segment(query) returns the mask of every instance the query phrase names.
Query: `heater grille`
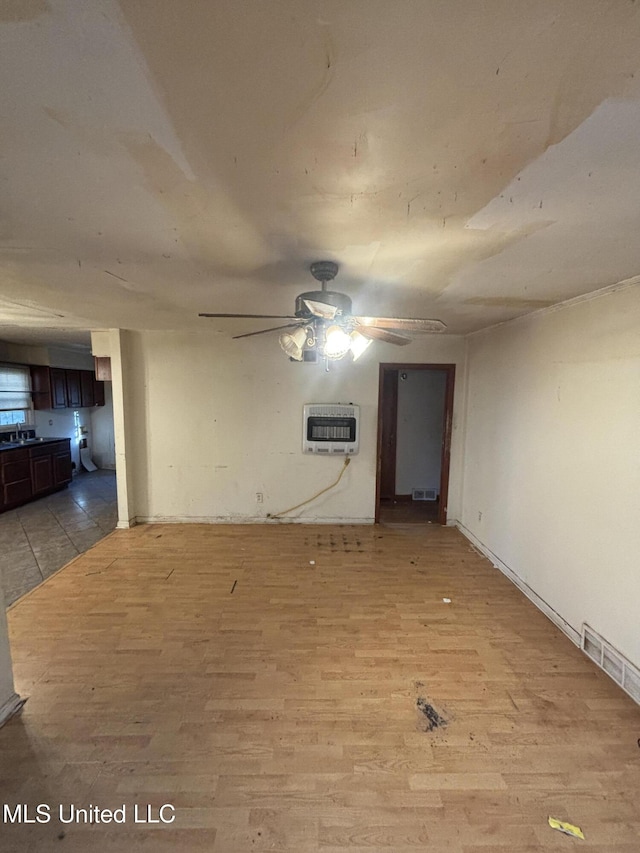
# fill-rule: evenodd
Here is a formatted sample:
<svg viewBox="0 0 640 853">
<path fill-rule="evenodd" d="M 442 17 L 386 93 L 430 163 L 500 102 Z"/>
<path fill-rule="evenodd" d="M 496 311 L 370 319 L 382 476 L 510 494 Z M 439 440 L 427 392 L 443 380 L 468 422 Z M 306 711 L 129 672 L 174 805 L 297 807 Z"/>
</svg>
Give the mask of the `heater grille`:
<svg viewBox="0 0 640 853">
<path fill-rule="evenodd" d="M 412 500 L 417 501 L 433 501 L 437 499 L 437 490 L 432 488 L 416 488 L 412 490 Z"/>
<path fill-rule="evenodd" d="M 587 625 L 583 624 L 581 643 L 582 650 L 640 705 L 640 670 L 614 648 L 602 637 Z"/>
<path fill-rule="evenodd" d="M 303 453 L 354 455 L 358 453 L 359 445 L 359 406 L 352 404 L 329 404 L 308 404 L 303 407 Z"/>
</svg>

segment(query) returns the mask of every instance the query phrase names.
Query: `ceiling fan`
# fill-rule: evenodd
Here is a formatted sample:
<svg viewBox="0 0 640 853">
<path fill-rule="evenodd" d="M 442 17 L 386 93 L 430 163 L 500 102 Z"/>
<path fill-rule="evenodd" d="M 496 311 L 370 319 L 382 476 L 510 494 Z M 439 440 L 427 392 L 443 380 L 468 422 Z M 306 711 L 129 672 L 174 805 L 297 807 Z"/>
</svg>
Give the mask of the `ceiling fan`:
<svg viewBox="0 0 640 853">
<path fill-rule="evenodd" d="M 447 327 L 438 319 L 382 317 L 353 315 L 351 299 L 345 294 L 327 289 L 327 283 L 335 278 L 339 269 L 338 264 L 332 261 L 316 261 L 309 266 L 313 277 L 321 283 L 321 289 L 302 293 L 296 297 L 294 315 L 237 314 L 233 313 L 200 313 L 199 317 L 218 318 L 282 319 L 293 321 L 279 326 L 234 336 L 238 339 L 279 331 L 280 346 L 293 361 L 316 361 L 319 354 L 327 359 L 340 359 L 350 353 L 355 361 L 375 339 L 402 346 L 411 343 L 411 338 L 405 333 L 418 332 L 439 333 Z"/>
</svg>

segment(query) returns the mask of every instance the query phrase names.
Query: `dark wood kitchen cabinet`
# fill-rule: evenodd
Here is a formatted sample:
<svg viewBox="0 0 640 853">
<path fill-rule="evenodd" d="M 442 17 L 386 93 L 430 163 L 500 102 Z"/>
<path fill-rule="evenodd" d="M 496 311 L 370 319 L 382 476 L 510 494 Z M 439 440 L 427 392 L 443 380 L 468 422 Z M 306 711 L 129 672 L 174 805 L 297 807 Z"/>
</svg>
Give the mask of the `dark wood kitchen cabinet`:
<svg viewBox="0 0 640 853">
<path fill-rule="evenodd" d="M 80 408 L 82 401 L 81 394 L 80 371 L 76 370 L 66 370 L 67 402 L 68 407 L 75 408 Z"/>
<path fill-rule="evenodd" d="M 104 388 L 104 383 L 97 381 L 93 371 L 75 370 L 45 366 L 30 366 L 34 410 L 48 410 L 66 408 L 75 408 L 101 406 L 105 405 Z"/>
<path fill-rule="evenodd" d="M 0 451 L 0 463 L 1 501 L 0 510 L 9 509 L 29 500 L 32 495 L 32 485 L 29 458 L 29 451 L 25 449 L 17 449 L 9 451 Z"/>
<path fill-rule="evenodd" d="M 56 439 L 35 443 L 31 443 L 23 447 L 0 450 L 0 512 L 10 509 L 64 487 L 72 480 L 72 463 L 69 439 Z"/>
<path fill-rule="evenodd" d="M 62 442 L 54 447 L 52 458 L 53 480 L 53 485 L 57 487 L 71 482 L 72 478 L 72 459 L 69 444 Z"/>
<path fill-rule="evenodd" d="M 68 407 L 67 387 L 66 370 L 59 368 L 50 368 L 51 394 L 51 408 L 56 409 Z"/>
<path fill-rule="evenodd" d="M 52 386 L 50 368 L 45 366 L 30 366 L 33 405 L 35 410 L 49 410 L 53 408 L 52 399 Z"/>
<path fill-rule="evenodd" d="M 94 387 L 95 383 L 95 376 L 93 372 L 83 370 L 79 372 L 80 378 L 81 404 L 82 407 L 92 407 L 96 404 Z"/>
<path fill-rule="evenodd" d="M 105 405 L 105 385 L 104 381 L 95 380 L 94 385 L 94 394 L 95 406 L 99 407 Z"/>
<path fill-rule="evenodd" d="M 31 468 L 32 490 L 33 495 L 36 496 L 49 491 L 53 485 L 53 479 L 52 458 L 50 454 L 36 459 L 31 459 Z"/>
<path fill-rule="evenodd" d="M 39 366 L 30 366 L 33 404 L 35 410 L 46 410 L 66 408 L 67 404 L 67 396 L 66 373 L 64 369 Z"/>
</svg>

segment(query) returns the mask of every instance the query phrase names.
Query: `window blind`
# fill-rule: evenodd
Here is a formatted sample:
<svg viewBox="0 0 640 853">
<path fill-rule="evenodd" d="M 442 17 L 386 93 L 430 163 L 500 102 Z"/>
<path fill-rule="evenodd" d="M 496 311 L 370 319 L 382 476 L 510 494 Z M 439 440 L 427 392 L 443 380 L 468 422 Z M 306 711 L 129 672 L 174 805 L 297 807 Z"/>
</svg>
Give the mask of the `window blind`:
<svg viewBox="0 0 640 853">
<path fill-rule="evenodd" d="M 0 410 L 13 410 L 30 409 L 31 402 L 30 387 L 30 376 L 29 369 L 12 365 L 0 365 Z"/>
</svg>

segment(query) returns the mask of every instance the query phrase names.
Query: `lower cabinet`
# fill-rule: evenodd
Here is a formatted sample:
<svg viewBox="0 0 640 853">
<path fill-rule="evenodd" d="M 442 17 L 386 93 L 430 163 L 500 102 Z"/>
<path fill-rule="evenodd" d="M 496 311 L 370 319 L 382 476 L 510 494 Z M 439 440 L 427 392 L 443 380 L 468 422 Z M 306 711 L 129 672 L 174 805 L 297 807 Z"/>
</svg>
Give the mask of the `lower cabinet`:
<svg viewBox="0 0 640 853">
<path fill-rule="evenodd" d="M 32 498 L 32 488 L 30 479 L 26 479 L 17 482 L 4 485 L 3 489 L 4 497 L 3 509 L 8 508 L 27 502 Z"/>
<path fill-rule="evenodd" d="M 68 450 L 57 451 L 52 455 L 53 478 L 54 485 L 57 486 L 69 483 L 72 479 L 72 460 L 70 451 Z"/>
<path fill-rule="evenodd" d="M 72 464 L 69 439 L 57 440 L 23 448 L 0 450 L 0 480 L 1 484 L 0 503 L 0 512 L 10 509 L 63 487 L 72 480 Z"/>
<path fill-rule="evenodd" d="M 28 501 L 32 495 L 32 485 L 29 456 L 29 450 L 16 449 L 16 450 L 0 452 L 0 476 L 2 484 L 2 504 L 0 510 L 7 509 Z"/>
<path fill-rule="evenodd" d="M 47 455 L 31 460 L 31 467 L 32 487 L 33 495 L 39 495 L 40 493 L 49 491 L 53 485 L 53 480 L 52 459 L 51 455 Z"/>
</svg>

